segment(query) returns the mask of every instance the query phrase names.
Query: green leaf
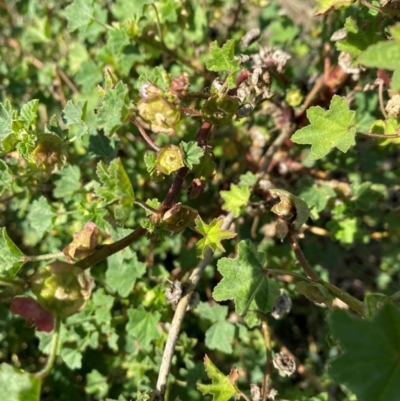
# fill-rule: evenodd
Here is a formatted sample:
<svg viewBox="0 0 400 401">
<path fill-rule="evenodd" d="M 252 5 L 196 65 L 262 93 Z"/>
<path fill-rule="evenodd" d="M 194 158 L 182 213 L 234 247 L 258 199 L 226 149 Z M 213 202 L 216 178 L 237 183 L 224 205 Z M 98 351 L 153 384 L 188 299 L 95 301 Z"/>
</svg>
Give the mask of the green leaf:
<svg viewBox="0 0 400 401">
<path fill-rule="evenodd" d="M 238 397 L 240 396 L 240 391 L 236 385 L 232 383 L 229 377 L 224 375 L 212 362 L 206 354 L 204 360 L 204 364 L 208 377 L 212 380 L 212 384 L 197 384 L 197 388 L 201 391 L 203 395 L 207 394 L 211 394 L 213 397 L 213 401 L 227 401 L 235 395 Z"/>
<path fill-rule="evenodd" d="M 246 174 L 242 174 L 239 178 L 239 187 L 243 187 L 245 186 L 252 187 L 257 181 L 257 176 L 254 174 L 248 171 Z"/>
<path fill-rule="evenodd" d="M 96 172 L 102 184 L 101 188 L 96 186 L 95 191 L 97 195 L 105 200 L 107 204 L 114 204 L 113 207 L 114 216 L 118 221 L 123 222 L 126 220 L 130 213 L 134 204 L 135 197 L 131 182 L 119 158 L 112 161 L 108 167 L 101 161 L 98 163 Z"/>
<path fill-rule="evenodd" d="M 4 161 L 0 159 L 0 195 L 6 190 L 10 189 L 13 181 L 13 176 L 11 171 L 7 165 Z"/>
<path fill-rule="evenodd" d="M 156 168 L 157 167 L 156 163 L 157 159 L 157 155 L 155 152 L 149 151 L 144 154 L 144 161 L 146 168 L 146 169 L 149 173 L 153 172 Z"/>
<path fill-rule="evenodd" d="M 103 77 L 99 66 L 91 59 L 83 61 L 79 70 L 75 77 L 77 84 L 81 85 L 83 92 L 88 93 L 92 93 L 94 86 L 98 83 L 102 81 Z"/>
<path fill-rule="evenodd" d="M 227 320 L 222 320 L 215 323 L 206 331 L 205 336 L 205 343 L 206 347 L 210 349 L 219 351 L 227 354 L 231 354 L 233 350 L 231 343 L 234 338 L 235 334 L 235 326 Z"/>
<path fill-rule="evenodd" d="M 117 152 L 117 148 L 116 144 L 117 142 L 115 137 L 110 138 L 106 137 L 101 131 L 89 136 L 89 148 L 88 150 L 90 155 L 92 156 L 101 158 L 108 163 L 115 158 Z"/>
<path fill-rule="evenodd" d="M 55 181 L 55 187 L 53 191 L 54 198 L 62 199 L 66 202 L 69 202 L 72 198 L 75 192 L 79 191 L 81 184 L 81 172 L 78 166 L 67 165 L 60 174 L 61 178 Z"/>
<path fill-rule="evenodd" d="M 103 287 L 94 293 L 92 297 L 92 301 L 96 308 L 95 311 L 95 315 L 97 324 L 105 324 L 109 325 L 111 321 L 111 309 L 114 303 L 115 297 L 110 295 L 105 294 Z"/>
<path fill-rule="evenodd" d="M 38 200 L 33 201 L 29 208 L 29 211 L 27 215 L 27 221 L 29 222 L 32 229 L 35 230 L 39 238 L 42 238 L 44 233 L 49 231 L 53 228 L 56 215 L 47 201 L 42 195 Z"/>
<path fill-rule="evenodd" d="M 194 165 L 195 165 L 199 164 L 201 159 L 204 154 L 204 150 L 198 146 L 197 142 L 193 141 L 191 141 L 187 143 L 182 141 L 179 146 L 183 150 L 184 154 L 184 162 L 189 169 L 192 169 Z"/>
<path fill-rule="evenodd" d="M 126 29 L 120 27 L 116 27 L 108 31 L 108 34 L 107 45 L 110 50 L 111 54 L 116 54 L 121 53 L 124 47 L 128 45 L 130 41 L 128 33 Z"/>
<path fill-rule="evenodd" d="M 39 99 L 34 99 L 25 104 L 22 108 L 19 116 L 18 120 L 23 122 L 23 127 L 28 128 L 33 124 L 34 124 L 37 118 L 37 112 L 39 103 Z"/>
<path fill-rule="evenodd" d="M 210 50 L 210 55 L 206 62 L 206 66 L 208 70 L 217 72 L 222 71 L 226 71 L 229 75 L 227 80 L 230 88 L 235 87 L 235 83 L 233 75 L 236 72 L 240 70 L 240 64 L 239 60 L 235 59 L 234 56 L 235 40 L 229 40 L 220 48 L 215 40 L 211 45 Z"/>
<path fill-rule="evenodd" d="M 106 273 L 106 282 L 112 290 L 117 292 L 122 297 L 127 297 L 131 293 L 138 278 L 142 277 L 146 270 L 146 265 L 143 263 L 138 261 L 136 253 L 132 254 L 132 258 L 124 259 L 121 258 L 120 253 L 113 255 L 107 259 L 108 267 Z"/>
<path fill-rule="evenodd" d="M 305 202 L 309 208 L 313 208 L 313 211 L 317 214 L 310 217 L 314 218 L 318 218 L 320 212 L 325 209 L 329 200 L 334 197 L 336 197 L 336 193 L 330 186 L 326 185 L 322 185 L 312 182 L 311 186 L 304 190 L 299 194 L 299 198 Z"/>
<path fill-rule="evenodd" d="M 227 306 L 217 305 L 219 304 L 211 306 L 207 303 L 204 302 L 200 302 L 197 307 L 197 310 L 201 318 L 207 319 L 213 322 L 221 321 L 225 320 L 228 313 L 228 308 Z"/>
<path fill-rule="evenodd" d="M 12 126 L 13 120 L 13 115 L 14 113 L 11 105 L 9 101 L 7 99 L 4 104 L 0 104 L 0 141 L 2 141 L 9 135 L 13 132 Z"/>
<path fill-rule="evenodd" d="M 122 20 L 129 18 L 139 18 L 143 16 L 144 11 L 143 9 L 145 5 L 152 4 L 154 0 L 137 0 L 133 1 L 129 0 L 117 0 L 115 4 L 112 8 L 112 11 L 115 16 Z"/>
<path fill-rule="evenodd" d="M 348 218 L 339 221 L 335 220 L 330 221 L 327 225 L 327 227 L 331 232 L 334 238 L 338 240 L 344 244 L 350 245 L 354 243 L 356 236 L 360 234 L 360 228 L 359 226 L 360 222 L 355 218 Z"/>
<path fill-rule="evenodd" d="M 221 243 L 222 240 L 234 238 L 238 234 L 228 230 L 224 230 L 220 228 L 223 222 L 223 217 L 213 219 L 209 225 L 203 222 L 199 216 L 195 220 L 195 227 L 198 232 L 205 237 L 197 242 L 196 247 L 196 253 L 198 258 L 204 258 L 205 250 L 209 247 L 215 252 L 219 251 L 224 252 L 225 250 Z"/>
<path fill-rule="evenodd" d="M 66 7 L 64 13 L 68 21 L 68 29 L 72 32 L 80 28 L 87 28 L 93 21 L 95 9 L 93 5 L 94 0 L 75 0 L 72 4 Z"/>
<path fill-rule="evenodd" d="M 396 91 L 400 90 L 400 81 L 399 77 L 400 73 L 400 34 L 399 36 L 400 28 L 400 24 L 396 24 L 389 29 L 395 40 L 379 42 L 368 47 L 358 58 L 358 62 L 368 67 L 373 67 L 391 70 L 394 71 L 391 84 L 391 88 Z"/>
<path fill-rule="evenodd" d="M 339 309 L 334 310 L 330 316 L 329 323 L 333 336 L 339 343 L 343 351 L 330 365 L 329 374 L 339 382 L 345 384 L 350 390 L 356 394 L 359 401 L 377 401 L 396 400 L 398 396 L 398 384 L 400 380 L 400 366 L 399 362 L 400 348 L 400 310 L 391 303 L 386 303 L 371 320 L 364 320 Z"/>
<path fill-rule="evenodd" d="M 126 327 L 127 333 L 137 339 L 144 348 L 147 348 L 150 343 L 154 340 L 160 337 L 161 334 L 158 329 L 158 324 L 161 317 L 161 313 L 157 312 L 147 312 L 141 304 L 138 309 L 128 309 L 128 316 L 129 320 Z"/>
<path fill-rule="evenodd" d="M 293 142 L 300 144 L 311 144 L 310 159 L 316 160 L 321 158 L 328 154 L 331 149 L 335 147 L 346 154 L 351 146 L 355 145 L 355 139 L 356 129 L 354 125 L 355 116 L 355 112 L 350 110 L 348 106 L 347 101 L 344 97 L 334 95 L 331 102 L 328 112 L 319 106 L 310 107 L 307 111 L 307 116 L 311 124 L 300 129 L 291 138 Z"/>
<path fill-rule="evenodd" d="M 82 351 L 64 346 L 63 346 L 61 350 L 60 356 L 65 364 L 69 367 L 68 368 L 72 370 L 79 369 L 82 367 Z"/>
<path fill-rule="evenodd" d="M 362 51 L 366 50 L 368 46 L 378 42 L 382 38 L 376 34 L 379 30 L 377 26 L 378 20 L 374 18 L 373 22 L 363 29 L 358 27 L 355 21 L 350 17 L 348 17 L 345 22 L 344 26 L 347 32 L 347 37 L 343 40 L 338 41 L 336 44 L 338 50 L 347 52 L 351 54 L 355 58 L 359 56 Z"/>
<path fill-rule="evenodd" d="M 153 84 L 159 88 L 163 91 L 167 91 L 170 87 L 171 83 L 171 76 L 167 72 L 162 66 L 158 66 L 154 68 L 147 67 L 140 75 L 138 79 L 135 84 L 135 86 L 139 91 L 143 84 L 149 84 L 149 83 Z"/>
<path fill-rule="evenodd" d="M 18 153 L 24 157 L 26 159 L 28 159 L 31 153 L 35 147 L 36 145 L 37 140 L 37 136 L 34 134 L 29 134 L 25 133 L 21 135 L 20 140 L 16 145 L 15 147 Z M 6 148 L 5 142 L 6 142 L 14 135 L 10 135 L 4 142 L 5 147 Z"/>
<path fill-rule="evenodd" d="M 77 125 L 79 128 L 75 135 L 80 138 L 89 131 L 89 127 L 85 121 L 86 117 L 87 101 L 80 101 L 75 104 L 70 99 L 63 110 L 63 114 L 66 121 L 66 124 L 68 127 Z"/>
<path fill-rule="evenodd" d="M 174 0 L 164 0 L 156 3 L 157 9 L 160 16 L 160 21 L 161 23 L 165 23 L 167 22 L 172 23 L 177 22 L 178 17 L 180 8 L 182 7 L 182 5 Z"/>
<path fill-rule="evenodd" d="M 93 368 L 90 373 L 86 375 L 86 383 L 85 390 L 87 394 L 92 394 L 99 399 L 104 397 L 108 394 L 109 386 L 107 382 L 107 377 L 103 376 L 100 372 Z"/>
<path fill-rule="evenodd" d="M 241 208 L 245 206 L 248 202 L 250 197 L 250 189 L 246 186 L 240 187 L 234 184 L 232 184 L 229 191 L 220 191 L 220 195 L 223 200 L 224 198 L 224 203 L 222 209 L 232 213 L 235 218 L 239 216 L 241 211 Z"/>
<path fill-rule="evenodd" d="M 111 135 L 124 123 L 128 115 L 129 111 L 127 106 L 129 101 L 128 96 L 128 89 L 126 84 L 124 84 L 120 81 L 115 87 L 108 90 L 104 96 L 102 106 L 98 109 L 97 118 L 98 127 L 103 128 L 106 135 Z"/>
<path fill-rule="evenodd" d="M 237 313 L 244 316 L 254 300 L 257 308 L 265 313 L 271 311 L 274 305 L 276 298 L 281 294 L 276 284 L 268 279 L 266 268 L 266 254 L 258 252 L 250 240 L 240 241 L 238 248 L 238 254 L 236 258 L 223 258 L 218 261 L 218 270 L 224 278 L 221 281 L 215 288 L 213 292 L 213 298 L 217 301 L 222 301 L 232 299 L 234 300 Z"/>
<path fill-rule="evenodd" d="M 351 6 L 356 0 L 316 0 L 319 4 L 314 14 L 314 16 L 318 16 L 327 14 L 332 11 L 344 8 L 347 8 Z"/>
<path fill-rule="evenodd" d="M 40 401 L 41 385 L 41 380 L 33 375 L 25 372 L 3 362 L 0 366 L 0 394 L 6 397 L 6 401 Z"/>
<path fill-rule="evenodd" d="M 25 256 L 22 252 L 9 237 L 7 233 L 6 228 L 1 228 L 0 243 L 0 273 L 8 272 L 8 275 L 14 277 L 24 262 L 24 256 Z"/>
</svg>

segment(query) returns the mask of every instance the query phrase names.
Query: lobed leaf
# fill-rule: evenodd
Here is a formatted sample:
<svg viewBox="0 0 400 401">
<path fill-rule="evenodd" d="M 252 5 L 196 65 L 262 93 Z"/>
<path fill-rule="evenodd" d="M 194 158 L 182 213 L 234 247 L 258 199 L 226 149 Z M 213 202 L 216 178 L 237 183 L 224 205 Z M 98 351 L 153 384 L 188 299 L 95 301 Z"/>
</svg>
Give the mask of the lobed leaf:
<svg viewBox="0 0 400 401">
<path fill-rule="evenodd" d="M 271 311 L 274 305 L 276 299 L 280 294 L 278 286 L 272 281 L 268 279 L 266 271 L 266 257 L 264 253 L 259 253 L 252 242 L 248 240 L 242 240 L 238 246 L 238 254 L 236 258 L 223 258 L 218 261 L 217 267 L 223 278 L 213 291 L 213 298 L 217 301 L 234 300 L 236 312 L 241 315 L 245 315 L 253 301 L 258 309 L 265 313 Z"/>
<path fill-rule="evenodd" d="M 229 376 L 225 376 L 212 362 L 206 354 L 204 360 L 204 364 L 208 377 L 212 380 L 212 384 L 197 384 L 197 388 L 201 391 L 203 395 L 207 394 L 211 394 L 213 397 L 213 401 L 227 401 L 236 394 L 239 397 L 240 391 L 236 385 L 236 384 L 231 382 Z"/>
<path fill-rule="evenodd" d="M 354 125 L 355 116 L 355 112 L 350 110 L 346 98 L 334 95 L 331 101 L 330 108 L 327 112 L 319 106 L 310 107 L 307 111 L 307 116 L 311 124 L 296 131 L 291 140 L 296 143 L 301 144 L 311 144 L 310 159 L 315 160 L 320 159 L 329 153 L 331 149 L 335 147 L 346 154 L 350 147 L 355 145 L 355 139 L 356 129 Z"/>
<path fill-rule="evenodd" d="M 200 217 L 195 218 L 195 227 L 198 232 L 204 236 L 204 238 L 198 241 L 196 245 L 196 253 L 198 258 L 204 258 L 205 252 L 208 246 L 215 252 L 219 251 L 224 252 L 225 250 L 221 243 L 222 240 L 234 238 L 238 234 L 232 231 L 221 229 L 223 221 L 222 217 L 212 220 L 210 224 L 207 224 L 202 221 Z"/>
</svg>

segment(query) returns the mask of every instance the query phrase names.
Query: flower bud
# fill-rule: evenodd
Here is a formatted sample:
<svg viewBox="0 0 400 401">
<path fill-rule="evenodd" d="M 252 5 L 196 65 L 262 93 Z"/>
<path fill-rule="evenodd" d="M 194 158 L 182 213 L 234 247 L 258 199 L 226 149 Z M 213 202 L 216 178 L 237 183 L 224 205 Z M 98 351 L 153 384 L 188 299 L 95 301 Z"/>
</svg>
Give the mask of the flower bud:
<svg viewBox="0 0 400 401">
<path fill-rule="evenodd" d="M 36 271 L 30 278 L 31 288 L 41 306 L 53 314 L 62 317 L 68 317 L 78 312 L 84 308 L 91 294 L 92 282 L 91 278 L 81 269 L 74 265 L 60 261 L 56 261 Z"/>
<path fill-rule="evenodd" d="M 184 155 L 180 147 L 173 145 L 167 145 L 159 150 L 156 161 L 155 162 L 157 170 L 161 171 L 164 175 L 169 175 L 175 171 L 179 170 L 180 168 L 184 167 L 183 157 Z"/>
<path fill-rule="evenodd" d="M 166 222 L 166 228 L 170 231 L 174 233 L 179 233 L 191 222 L 198 216 L 198 212 L 194 209 L 182 204 L 178 203 L 164 214 L 162 219 L 165 224 Z"/>
<path fill-rule="evenodd" d="M 32 169 L 37 172 L 39 171 L 51 174 L 59 172 L 62 168 L 66 161 L 66 158 L 61 138 L 54 134 L 41 134 L 38 138 L 36 145 L 32 152 L 30 154 L 28 160 Z"/>
<path fill-rule="evenodd" d="M 206 101 L 203 106 L 201 110 L 202 117 L 206 120 L 214 124 L 222 125 L 226 125 L 232 122 L 233 117 L 235 116 L 237 111 L 239 107 L 239 103 L 237 99 L 235 99 L 230 96 L 217 94 Z"/>
<path fill-rule="evenodd" d="M 162 94 L 161 90 L 153 84 L 144 84 L 141 88 L 141 95 L 142 99 L 137 103 L 138 112 L 143 121 L 148 124 L 150 129 L 155 133 L 162 133 L 173 134 L 180 119 L 181 115 L 179 106 L 172 102 L 173 98 L 167 100 Z"/>
<path fill-rule="evenodd" d="M 290 89 L 286 94 L 286 101 L 290 107 L 296 107 L 298 106 L 302 103 L 303 99 L 303 95 L 301 93 L 299 89 Z"/>
</svg>

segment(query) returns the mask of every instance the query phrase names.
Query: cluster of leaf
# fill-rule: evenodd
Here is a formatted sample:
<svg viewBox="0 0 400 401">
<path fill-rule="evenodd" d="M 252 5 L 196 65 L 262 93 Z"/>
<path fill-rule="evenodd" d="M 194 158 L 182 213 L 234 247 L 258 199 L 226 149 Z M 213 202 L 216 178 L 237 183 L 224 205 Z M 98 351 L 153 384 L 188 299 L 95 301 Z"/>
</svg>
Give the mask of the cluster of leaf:
<svg viewBox="0 0 400 401">
<path fill-rule="evenodd" d="M 229 0 L 205 2 L 165 0 L 75 0 L 67 4 L 29 1 L 5 4 L 0 15 L 0 223 L 0 300 L 0 391 L 10 400 L 112 400 L 152 399 L 174 310 L 164 296 L 170 280 L 185 280 L 209 248 L 216 253 L 197 287 L 201 302 L 185 316 L 176 347 L 165 399 L 200 400 L 209 394 L 217 401 L 250 395 L 250 386 L 263 382 L 267 363 L 262 325 L 269 324 L 274 354 L 284 346 L 293 352 L 307 373 L 286 378 L 272 371 L 269 384 L 279 392 L 279 399 L 304 400 L 396 400 L 397 394 L 400 314 L 394 304 L 400 271 L 397 241 L 399 234 L 399 140 L 388 136 L 397 134 L 400 114 L 400 34 L 396 7 L 381 1 L 319 0 L 315 15 L 327 15 L 328 25 L 319 17 L 306 24 L 293 2 L 236 2 Z M 10 312 L 10 301 L 23 293 L 31 298 L 31 276 L 49 262 L 33 256 L 46 254 L 69 260 L 86 270 L 93 281 L 92 293 L 84 309 L 64 319 L 59 337 L 58 358 L 48 377 L 42 380 L 43 355 L 52 355 L 53 333 L 41 333 Z M 273 98 L 260 104 L 247 118 L 239 118 L 236 85 L 244 69 L 249 85 L 259 76 L 253 71 L 258 62 L 271 75 Z M 304 233 L 300 244 L 308 261 L 323 281 L 297 280 L 302 272 L 285 236 L 287 225 Z M 329 283 L 361 300 L 365 320 L 332 308 L 336 295 Z M 162 215 L 157 210 L 173 189 L 172 183 L 183 171 L 188 177 L 175 205 Z M 293 310 L 280 321 L 270 316 L 282 288 L 293 299 Z M 259 172 L 270 147 L 289 121 L 296 132 L 279 145 L 266 168 Z M 136 229 L 146 233 L 106 258 L 91 259 L 133 236 Z M 248 28 L 261 28 L 261 42 L 239 47 Z M 84 246 L 79 235 L 88 222 L 96 228 L 96 242 Z M 204 119 L 212 128 L 207 142 L 196 140 Z M 236 231 L 222 230 L 222 215 L 232 213 Z M 292 56 L 285 69 L 278 67 L 276 49 Z M 151 138 L 153 150 L 140 134 L 143 126 Z M 320 49 L 329 42 L 331 53 L 322 56 Z M 340 51 L 351 61 L 340 65 Z M 384 138 L 364 137 L 360 133 L 379 134 Z M 342 30 L 337 41 L 330 40 L 336 30 Z M 242 53 L 250 58 L 246 62 L 234 57 Z"/>
</svg>

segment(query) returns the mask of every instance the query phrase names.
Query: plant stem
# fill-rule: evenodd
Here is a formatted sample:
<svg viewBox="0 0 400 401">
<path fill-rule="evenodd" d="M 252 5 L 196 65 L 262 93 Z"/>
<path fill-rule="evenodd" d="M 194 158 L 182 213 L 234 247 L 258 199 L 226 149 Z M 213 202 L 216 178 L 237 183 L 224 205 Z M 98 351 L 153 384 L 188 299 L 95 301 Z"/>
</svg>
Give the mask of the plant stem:
<svg viewBox="0 0 400 401">
<path fill-rule="evenodd" d="M 261 317 L 262 321 L 261 326 L 261 331 L 263 335 L 266 349 L 266 362 L 264 379 L 262 387 L 262 401 L 266 401 L 267 399 L 270 387 L 270 380 L 272 369 L 272 357 L 271 338 L 266 315 L 262 313 Z"/>
<path fill-rule="evenodd" d="M 383 79 L 378 79 L 378 93 L 379 103 L 382 115 L 384 116 L 385 120 L 388 118 L 384 105 L 383 95 L 383 91 L 384 83 Z"/>
<path fill-rule="evenodd" d="M 143 138 L 148 144 L 151 148 L 152 148 L 157 152 L 159 152 L 160 149 L 147 134 L 143 127 L 142 126 L 136 118 L 132 117 L 128 120 L 135 124 Z"/>
<path fill-rule="evenodd" d="M 276 275 L 290 275 L 290 276 L 298 278 L 300 280 L 306 281 L 314 283 L 316 281 L 304 276 L 303 276 L 297 273 L 286 270 L 280 269 L 270 269 L 266 268 L 265 271 L 267 274 Z"/>
<path fill-rule="evenodd" d="M 363 316 L 363 303 L 352 296 L 346 292 L 331 284 L 321 279 L 312 269 L 305 257 L 298 243 L 296 234 L 292 226 L 291 228 L 290 226 L 288 235 L 292 249 L 294 252 L 297 260 L 307 275 L 314 281 L 322 285 L 333 295 L 338 298 L 350 307 L 350 308 L 361 316 Z"/>
<path fill-rule="evenodd" d="M 211 261 L 213 254 L 212 250 L 208 248 L 205 253 L 205 257 L 199 263 L 193 271 L 185 284 L 186 291 L 180 300 L 176 308 L 165 346 L 156 386 L 156 400 L 164 401 L 167 383 L 175 350 L 176 343 L 179 335 L 181 326 L 188 306 L 193 293 L 206 267 Z M 228 229 L 234 219 L 231 213 L 225 217 L 221 229 Z"/>
<path fill-rule="evenodd" d="M 89 268 L 99 263 L 107 258 L 112 255 L 116 253 L 130 245 L 145 234 L 147 230 L 142 227 L 139 227 L 131 233 L 125 237 L 111 244 L 105 245 L 100 248 L 93 253 L 82 260 L 76 263 L 75 265 L 83 269 Z"/>
<path fill-rule="evenodd" d="M 148 212 L 152 214 L 160 214 L 160 212 L 156 209 L 153 208 L 138 198 L 135 197 L 134 202 L 135 200 L 135 204 L 136 204 L 144 209 Z"/>
<path fill-rule="evenodd" d="M 159 16 L 158 11 L 154 3 L 150 3 L 150 6 L 152 6 L 155 12 L 156 16 L 157 24 L 157 28 L 162 46 L 165 47 L 164 40 L 162 32 L 160 20 Z"/>
<path fill-rule="evenodd" d="M 30 256 L 26 255 L 24 257 L 24 261 L 27 262 L 36 262 L 50 259 L 62 257 L 64 256 L 63 252 L 59 252 L 55 253 L 51 253 L 42 255 L 34 255 Z"/>
<path fill-rule="evenodd" d="M 318 282 L 321 284 L 333 295 L 335 296 L 346 304 L 355 312 L 361 316 L 363 316 L 363 303 L 352 296 L 346 292 L 335 286 L 334 285 L 324 281 L 322 279 Z"/>
<path fill-rule="evenodd" d="M 158 210 L 163 211 L 170 209 L 174 205 L 175 201 L 181 190 L 185 179 L 189 171 L 188 167 L 184 167 L 179 170 L 174 181 L 169 189 L 167 195 Z M 204 121 L 196 135 L 195 139 L 200 147 L 204 146 L 207 142 L 207 138 L 212 126 L 212 124 L 206 121 Z"/>
<path fill-rule="evenodd" d="M 0 287 L 8 287 L 6 288 L 13 290 L 11 291 L 5 291 L 3 292 L 7 292 L 7 296 L 13 295 L 11 296 L 22 294 L 24 293 L 26 287 L 26 283 L 22 280 L 17 278 L 10 279 L 12 278 L 1 277 L 0 280 Z"/>
<path fill-rule="evenodd" d="M 386 134 L 367 133 L 358 132 L 356 133 L 359 135 L 361 135 L 373 138 L 386 139 L 399 138 L 400 136 L 400 132 L 398 132 L 395 134 L 386 135 Z"/>
<path fill-rule="evenodd" d="M 318 282 L 320 281 L 320 277 L 314 272 L 306 259 L 298 243 L 297 239 L 297 235 L 293 228 L 289 226 L 289 231 L 288 236 L 290 243 L 292 249 L 295 254 L 297 260 L 309 278 L 310 278 L 314 281 Z"/>
<path fill-rule="evenodd" d="M 56 359 L 59 341 L 61 325 L 61 319 L 58 315 L 55 318 L 55 327 L 54 329 L 52 342 L 50 352 L 46 363 L 43 369 L 36 373 L 35 374 L 36 378 L 43 379 L 49 375 Z"/>
</svg>

